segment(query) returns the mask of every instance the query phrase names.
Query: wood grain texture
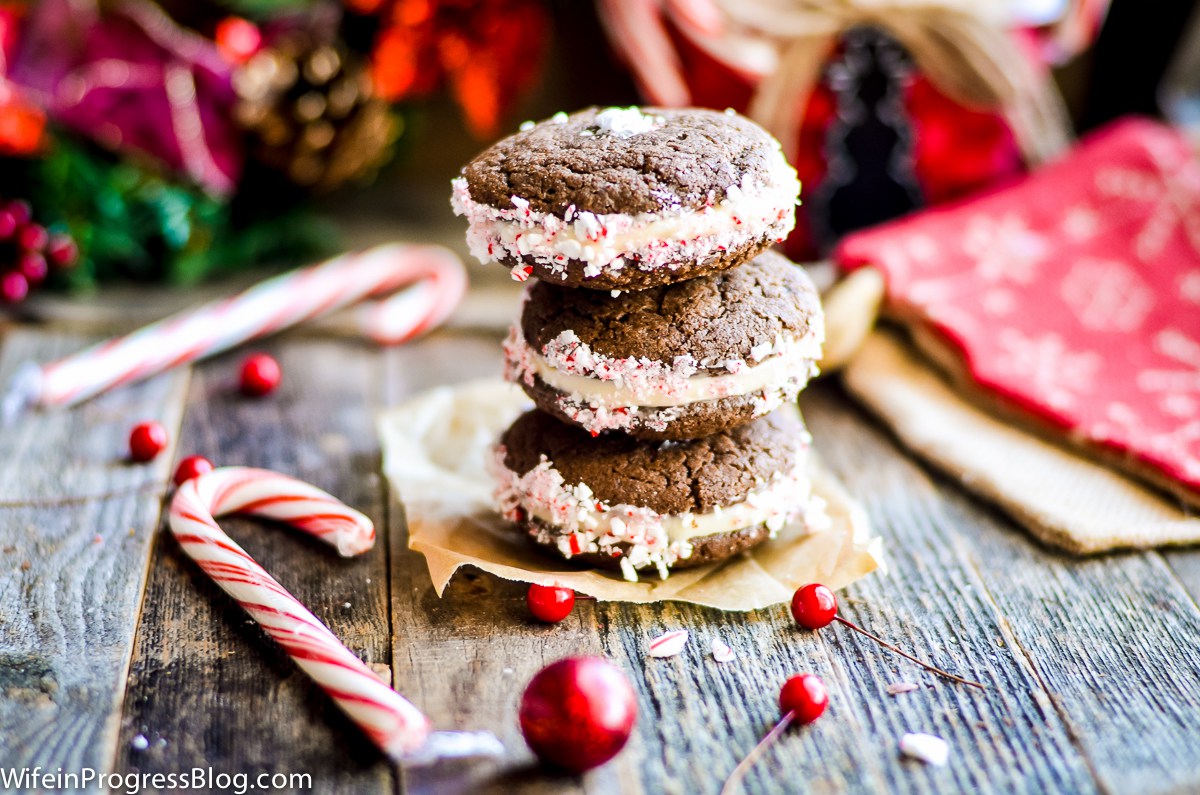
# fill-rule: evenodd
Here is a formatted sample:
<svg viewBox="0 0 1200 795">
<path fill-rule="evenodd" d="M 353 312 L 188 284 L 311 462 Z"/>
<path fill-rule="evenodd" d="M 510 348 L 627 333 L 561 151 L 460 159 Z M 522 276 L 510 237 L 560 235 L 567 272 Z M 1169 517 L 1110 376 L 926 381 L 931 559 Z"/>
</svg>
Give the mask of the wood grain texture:
<svg viewBox="0 0 1200 795">
<path fill-rule="evenodd" d="M 994 638 L 1023 664 L 1027 681 L 1002 680 L 998 689 L 1008 714 L 990 723 L 988 744 L 999 754 L 1018 763 L 1025 748 L 1052 762 L 1061 749 L 1069 766 L 1054 770 L 1055 789 L 1075 791 L 1078 778 L 1056 778 L 1079 771 L 1054 728 L 1061 721 L 1101 791 L 1146 793 L 1195 792 L 1200 784 L 1200 609 L 1157 553 L 1135 553 L 1079 559 L 1045 550 L 997 512 L 979 504 L 944 478 L 927 475 L 906 458 L 882 455 L 886 435 L 867 424 L 855 421 L 837 407 L 838 393 L 824 393 L 810 405 L 809 419 L 819 443 L 824 439 L 830 461 L 855 484 L 858 495 L 876 510 L 885 509 L 892 527 L 916 524 L 909 536 L 889 541 L 896 561 L 898 572 L 907 585 L 929 572 L 935 575 L 921 598 L 929 609 L 912 621 L 915 637 L 938 643 L 930 629 L 953 613 L 964 628 L 980 623 L 978 603 L 991 606 L 999 622 Z M 893 602 L 871 599 L 876 608 L 864 622 L 887 633 L 894 630 L 883 620 L 891 614 L 908 624 Z M 970 650 L 973 661 L 989 656 L 986 631 L 958 635 L 957 650 Z M 1021 726 L 1013 712 L 1029 692 L 1036 694 L 1043 721 Z M 974 574 L 955 589 L 944 561 L 954 558 L 967 562 Z M 870 595 L 884 580 L 872 579 L 851 591 L 856 595 Z"/>
<path fill-rule="evenodd" d="M 470 569 L 456 576 L 440 600 L 435 594 L 422 556 L 408 549 L 401 505 L 395 501 L 390 516 L 395 668 L 396 688 L 414 698 L 439 729 L 489 729 L 505 744 L 508 754 L 502 764 L 440 765 L 405 772 L 406 793 L 533 793 L 578 791 L 582 786 L 572 777 L 559 777 L 535 767 L 517 726 L 517 705 L 526 683 L 542 666 L 566 656 L 600 654 L 595 602 L 580 600 L 570 618 L 552 627 L 532 621 L 525 604 L 526 587 Z M 499 340 L 440 335 L 388 354 L 388 402 L 393 405 L 427 388 L 500 374 Z M 587 791 L 612 791 L 622 770 L 628 771 L 632 760 L 625 757 L 587 777 Z"/>
<path fill-rule="evenodd" d="M 98 398 L 72 410 L 28 414 L 11 427 L 0 429 L 0 766 L 109 770 L 151 544 L 171 459 L 170 450 L 151 464 L 136 465 L 126 462 L 130 429 L 140 419 L 160 419 L 175 439 L 187 383 L 187 372 L 178 372 Z M 88 341 L 70 335 L 16 330 L 6 335 L 0 361 L 0 384 L 5 385 L 21 361 L 48 361 L 82 347 Z"/>
<path fill-rule="evenodd" d="M 953 530 L 941 514 L 942 495 L 878 433 L 866 428 L 857 410 L 843 403 L 832 384 L 820 384 L 802 399 L 819 450 L 839 468 L 849 490 L 865 503 L 877 531 L 888 540 L 888 557 L 896 576 L 874 575 L 842 592 L 842 614 L 898 644 L 955 672 L 990 683 L 984 692 L 943 681 L 836 624 L 815 633 L 797 629 L 784 606 L 747 615 L 726 614 L 689 605 L 604 606 L 601 627 L 606 651 L 634 673 L 644 719 L 631 750 L 644 787 L 651 792 L 717 792 L 722 779 L 778 718 L 778 691 L 787 677 L 809 671 L 822 677 L 830 691 L 830 709 L 817 724 L 791 732 L 753 768 L 745 783 L 746 792 L 794 792 L 799 781 L 809 792 L 1092 792 L 1098 789 L 1064 722 L 1055 714 L 1027 662 L 1005 639 L 1004 622 L 988 598 L 974 564 L 946 541 Z M 926 767 L 898 755 L 897 740 L 909 731 L 925 731 L 946 738 L 954 748 L 950 766 Z M 645 656 L 649 640 L 663 631 L 688 628 L 692 638 L 681 657 L 660 661 Z M 710 645 L 714 636 L 734 647 L 738 659 L 722 665 L 711 660 Z M 904 681 L 922 685 L 920 691 L 887 696 L 887 684 Z M 887 482 L 863 476 L 873 471 L 889 474 Z M 972 532 L 969 516 L 961 529 Z"/>
<path fill-rule="evenodd" d="M 394 788 L 391 768 L 365 737 L 232 600 L 205 577 L 164 530 L 156 547 L 132 668 L 117 765 L 125 771 L 167 772 L 212 766 L 216 771 L 249 775 L 309 773 L 317 792 L 384 792 Z M 329 547 L 292 530 L 235 518 L 221 523 L 239 543 L 367 663 L 387 664 L 391 656 L 387 593 L 387 550 L 373 417 L 381 391 L 375 350 L 357 343 L 288 340 L 267 347 L 281 362 L 285 380 L 278 392 L 259 400 L 243 398 L 235 390 L 238 355 L 224 357 L 201 366 L 194 377 L 181 437 L 180 454 L 202 454 L 218 464 L 259 466 L 279 470 L 326 489 L 375 520 L 381 538 L 374 550 L 354 559 L 340 559 Z M 150 746 L 138 751 L 131 742 L 140 733 Z"/>
</svg>

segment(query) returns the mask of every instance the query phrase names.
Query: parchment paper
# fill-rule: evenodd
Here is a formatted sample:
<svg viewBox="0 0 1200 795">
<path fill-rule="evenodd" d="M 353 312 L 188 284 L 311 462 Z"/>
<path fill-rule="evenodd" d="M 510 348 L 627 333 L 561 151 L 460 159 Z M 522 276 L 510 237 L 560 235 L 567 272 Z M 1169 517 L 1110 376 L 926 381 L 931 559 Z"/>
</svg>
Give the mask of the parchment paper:
<svg viewBox="0 0 1200 795">
<path fill-rule="evenodd" d="M 521 533 L 491 510 L 492 484 L 484 466 L 488 449 L 514 418 L 533 405 L 519 388 L 495 379 L 433 389 L 382 415 L 379 424 L 385 471 L 403 503 L 409 531 L 409 548 L 424 554 L 435 589 L 440 596 L 456 569 L 469 564 L 508 580 L 565 586 L 601 600 L 643 603 L 667 600 L 685 601 L 731 611 L 753 610 L 788 601 L 798 586 L 815 580 L 837 589 L 883 566 L 882 540 L 872 535 L 864 512 L 818 462 L 813 468 L 814 494 L 825 500 L 830 521 L 826 529 L 811 532 L 800 526 L 787 526 L 771 541 L 722 563 L 674 572 L 665 581 L 648 571 L 638 583 L 626 582 L 616 573 L 581 568 L 539 553 Z"/>
</svg>

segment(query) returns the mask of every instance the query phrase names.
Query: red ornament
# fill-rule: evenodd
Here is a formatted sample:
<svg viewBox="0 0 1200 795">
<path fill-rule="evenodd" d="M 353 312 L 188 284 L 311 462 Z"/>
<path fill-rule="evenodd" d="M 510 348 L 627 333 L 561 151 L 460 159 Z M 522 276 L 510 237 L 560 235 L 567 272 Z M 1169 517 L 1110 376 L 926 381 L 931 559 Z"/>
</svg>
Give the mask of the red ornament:
<svg viewBox="0 0 1200 795">
<path fill-rule="evenodd" d="M 546 667 L 530 681 L 520 702 L 519 717 L 522 733 L 533 752 L 544 762 L 577 774 L 596 767 L 614 757 L 628 741 L 636 720 L 637 710 L 633 689 L 624 674 L 604 658 L 580 657 L 561 660 Z"/>
<path fill-rule="evenodd" d="M 934 673 L 964 684 L 984 689 L 983 684 L 957 676 L 921 660 L 905 652 L 854 623 L 837 615 L 837 600 L 831 589 L 821 584 L 811 583 L 801 587 L 794 593 L 791 605 L 791 611 L 794 619 L 800 626 L 811 630 L 820 629 L 836 621 L 865 636 L 884 647 Z"/>
<path fill-rule="evenodd" d="M 812 630 L 823 628 L 835 620 L 837 613 L 837 600 L 832 590 L 822 584 L 810 583 L 800 588 L 795 592 L 791 604 L 791 612 L 796 622 L 802 627 Z"/>
<path fill-rule="evenodd" d="M 198 455 L 193 455 L 180 460 L 173 477 L 173 482 L 178 486 L 189 480 L 212 471 L 215 467 L 208 459 Z"/>
<path fill-rule="evenodd" d="M 372 0 L 348 0 L 355 10 L 374 10 L 383 22 L 371 55 L 371 74 L 377 94 L 391 102 L 422 97 L 446 85 L 460 106 L 469 128 L 479 138 L 491 138 L 497 131 L 501 117 L 525 88 L 536 78 L 548 20 L 544 4 L 535 0 Z"/>
<path fill-rule="evenodd" d="M 785 718 L 790 715 L 792 719 L 804 725 L 810 724 L 823 714 L 828 704 L 828 695 L 823 681 L 815 674 L 805 673 L 788 679 L 781 688 L 779 699 L 781 712 Z"/>
<path fill-rule="evenodd" d="M 277 360 L 265 354 L 255 354 L 246 358 L 242 365 L 240 376 L 240 388 L 243 394 L 252 397 L 259 397 L 269 394 L 279 386 L 282 378 L 282 372 Z"/>
<path fill-rule="evenodd" d="M 140 423 L 135 426 L 131 433 L 129 443 L 129 454 L 132 461 L 142 463 L 152 461 L 166 448 L 168 441 L 168 433 L 161 423 L 154 421 Z"/>
<path fill-rule="evenodd" d="M 565 587 L 547 586 L 532 584 L 528 589 L 526 601 L 529 609 L 533 616 L 540 621 L 548 623 L 558 623 L 567 617 L 572 610 L 575 602 L 575 594 L 573 590 Z"/>
<path fill-rule="evenodd" d="M 0 301 L 12 304 L 19 303 L 27 296 L 29 289 L 29 283 L 24 275 L 16 271 L 10 271 L 0 275 Z"/>
</svg>

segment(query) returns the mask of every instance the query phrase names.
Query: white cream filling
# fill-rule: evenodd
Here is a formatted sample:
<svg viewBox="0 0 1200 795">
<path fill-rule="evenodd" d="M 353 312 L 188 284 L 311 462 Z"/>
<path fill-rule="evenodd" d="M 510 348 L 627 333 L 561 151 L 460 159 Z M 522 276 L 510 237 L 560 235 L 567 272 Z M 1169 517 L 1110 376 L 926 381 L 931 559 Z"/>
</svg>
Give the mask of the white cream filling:
<svg viewBox="0 0 1200 795">
<path fill-rule="evenodd" d="M 820 354 L 821 342 L 815 334 L 801 338 L 787 337 L 774 347 L 778 353 L 755 365 L 744 365 L 736 371 L 717 375 L 698 374 L 682 379 L 682 385 L 673 383 L 656 388 L 636 387 L 621 382 L 562 372 L 541 355 L 529 348 L 530 362 L 534 370 L 544 383 L 568 395 L 574 395 L 596 406 L 678 407 L 695 402 L 744 395 L 776 388 L 794 378 L 806 380 Z"/>
<path fill-rule="evenodd" d="M 782 235 L 792 228 L 791 216 L 800 185 L 793 177 L 755 189 L 729 186 L 725 200 L 697 211 L 669 211 L 664 213 L 620 214 L 598 214 L 568 210 L 566 220 L 528 210 L 528 202 L 516 196 L 512 199 L 515 209 L 525 217 L 510 219 L 495 211 L 495 217 L 472 219 L 472 253 L 482 261 L 495 260 L 497 247 L 520 256 L 532 254 L 584 261 L 597 267 L 624 268 L 623 257 L 630 255 L 645 259 L 647 250 L 665 249 L 675 243 L 700 239 L 727 239 L 730 247 L 745 239 L 763 234 L 762 229 L 750 229 L 763 223 L 780 223 L 786 227 Z"/>
</svg>

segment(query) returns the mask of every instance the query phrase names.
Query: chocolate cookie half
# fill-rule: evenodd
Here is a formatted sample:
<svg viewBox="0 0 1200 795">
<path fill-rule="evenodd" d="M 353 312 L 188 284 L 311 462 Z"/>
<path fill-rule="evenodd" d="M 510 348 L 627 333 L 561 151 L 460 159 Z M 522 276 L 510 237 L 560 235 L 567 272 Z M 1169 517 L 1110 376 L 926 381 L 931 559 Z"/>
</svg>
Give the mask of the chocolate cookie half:
<svg viewBox="0 0 1200 795">
<path fill-rule="evenodd" d="M 699 109 L 631 108 L 588 109 L 571 115 L 559 114 L 502 140 L 471 161 L 453 182 L 452 208 L 469 220 L 468 244 L 479 261 L 505 263 L 519 281 L 533 275 L 560 285 L 604 289 L 637 290 L 691 278 L 736 265 L 784 238 L 794 225 L 794 210 L 800 186 L 777 141 L 758 125 L 734 113 Z"/>
<path fill-rule="evenodd" d="M 686 442 L 645 442 L 617 433 L 596 437 L 534 409 L 518 418 L 501 437 L 490 466 L 497 483 L 496 496 L 502 514 L 525 529 L 537 544 L 568 558 L 619 570 L 632 582 L 640 569 L 653 568 L 664 578 L 670 569 L 718 561 L 764 541 L 806 510 L 811 496 L 805 468 L 810 438 L 796 408 L 785 408 L 737 429 Z"/>
<path fill-rule="evenodd" d="M 521 318 L 505 342 L 506 378 L 520 384 L 541 409 L 593 433 L 617 429 L 644 439 L 684 439 L 704 436 L 745 423 L 793 400 L 816 370 L 824 334 L 823 317 L 817 291 L 803 270 L 776 253 L 767 252 L 741 267 L 692 280 L 613 297 L 592 291 L 565 289 L 540 280 L 528 288 Z"/>
</svg>

